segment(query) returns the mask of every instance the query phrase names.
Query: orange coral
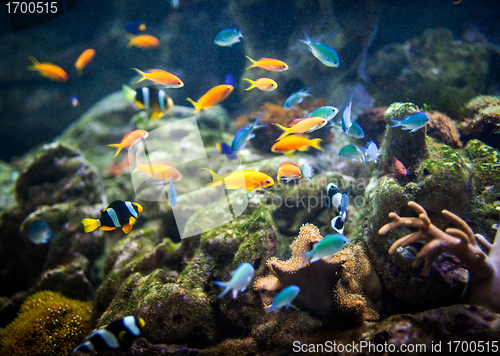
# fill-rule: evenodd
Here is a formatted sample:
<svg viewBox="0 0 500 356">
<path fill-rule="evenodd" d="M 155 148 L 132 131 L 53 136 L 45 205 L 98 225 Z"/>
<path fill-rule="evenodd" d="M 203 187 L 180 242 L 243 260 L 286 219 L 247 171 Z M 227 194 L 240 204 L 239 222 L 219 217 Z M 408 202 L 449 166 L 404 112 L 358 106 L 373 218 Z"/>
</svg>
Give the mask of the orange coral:
<svg viewBox="0 0 500 356">
<path fill-rule="evenodd" d="M 442 142 L 451 147 L 456 148 L 461 148 L 462 144 L 460 140 L 460 136 L 459 132 L 454 123 L 449 117 L 442 113 L 436 111 L 432 112 L 424 112 L 429 116 L 430 120 L 427 125 L 427 135 L 432 137 Z"/>
<path fill-rule="evenodd" d="M 378 313 L 374 310 L 381 310 L 381 286 L 377 275 L 374 271 L 363 247 L 358 244 L 349 246 L 340 251 L 328 262 L 321 260 L 314 263 L 308 263 L 301 267 L 304 260 L 302 253 L 309 251 L 313 243 L 321 240 L 322 238 L 317 227 L 311 224 L 306 224 L 301 227 L 298 237 L 291 243 L 292 257 L 285 261 L 280 260 L 275 257 L 268 259 L 266 267 L 272 274 L 257 279 L 254 285 L 254 289 L 272 291 L 292 285 L 298 285 L 301 290 L 296 300 L 310 311 L 318 315 L 331 318 L 341 312 L 349 316 L 360 324 L 365 320 L 378 320 Z"/>
</svg>

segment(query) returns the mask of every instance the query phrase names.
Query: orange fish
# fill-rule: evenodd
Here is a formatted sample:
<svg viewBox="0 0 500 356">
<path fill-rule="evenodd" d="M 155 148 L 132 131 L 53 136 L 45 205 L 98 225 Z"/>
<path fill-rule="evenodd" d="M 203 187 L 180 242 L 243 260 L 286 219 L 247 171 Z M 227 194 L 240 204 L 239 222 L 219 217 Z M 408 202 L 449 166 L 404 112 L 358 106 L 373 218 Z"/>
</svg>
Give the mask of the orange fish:
<svg viewBox="0 0 500 356">
<path fill-rule="evenodd" d="M 252 63 L 253 64 L 245 69 L 247 69 L 255 67 L 259 67 L 269 71 L 280 72 L 288 70 L 289 68 L 287 64 L 279 60 L 270 58 L 262 58 L 257 61 L 254 60 L 247 56 L 246 56 Z"/>
<path fill-rule="evenodd" d="M 123 148 L 128 148 L 133 144 L 139 140 L 144 138 L 145 139 L 149 134 L 147 131 L 143 130 L 133 130 L 124 136 L 119 144 L 111 144 L 106 146 L 111 147 L 118 147 L 118 149 L 115 154 L 113 158 L 115 158 Z"/>
<path fill-rule="evenodd" d="M 292 179 L 296 179 L 301 178 L 302 174 L 299 168 L 294 163 L 285 161 L 285 162 L 280 163 L 277 174 L 277 179 L 280 184 L 281 184 L 281 180 L 286 181 L 288 181 Z"/>
<path fill-rule="evenodd" d="M 324 151 L 319 145 L 321 138 L 310 139 L 306 136 L 295 135 L 291 135 L 284 138 L 277 142 L 272 146 L 271 151 L 275 153 L 282 153 L 289 154 L 295 150 L 306 151 L 308 147 L 312 147 Z"/>
<path fill-rule="evenodd" d="M 75 63 L 75 66 L 78 72 L 79 77 L 83 74 L 83 70 L 86 66 L 93 58 L 95 55 L 95 50 L 90 48 L 91 49 L 86 49 L 79 57 Z"/>
<path fill-rule="evenodd" d="M 273 185 L 274 181 L 271 177 L 264 173 L 253 170 L 239 170 L 231 173 L 223 177 L 216 173 L 206 168 L 201 168 L 209 171 L 212 176 L 212 183 L 206 185 L 210 187 L 224 184 L 227 189 L 236 189 L 245 188 L 249 192 L 261 188 L 265 188 Z"/>
<path fill-rule="evenodd" d="M 391 170 L 395 173 L 398 178 L 405 178 L 407 174 L 407 170 L 403 163 L 394 157 L 391 157 L 393 158 L 389 161 L 392 161 L 390 166 Z"/>
<path fill-rule="evenodd" d="M 143 72 L 136 68 L 131 68 L 141 75 L 143 77 L 134 83 L 140 82 L 144 80 L 150 80 L 156 84 L 164 86 L 168 88 L 179 88 L 184 86 L 184 84 L 178 77 L 173 74 L 163 70 L 157 69 L 152 69 L 148 71 L 148 73 Z"/>
<path fill-rule="evenodd" d="M 39 71 L 40 75 L 45 77 L 53 81 L 62 82 L 67 82 L 69 78 L 66 72 L 60 67 L 56 65 L 49 63 L 41 63 L 37 61 L 34 57 L 30 56 L 27 58 L 32 61 L 33 65 L 26 68 L 29 70 L 35 71 Z"/>
<path fill-rule="evenodd" d="M 242 80 L 246 80 L 252 84 L 251 86 L 245 89 L 246 90 L 250 90 L 256 87 L 261 90 L 264 91 L 271 91 L 275 90 L 278 86 L 278 84 L 273 80 L 269 78 L 260 78 L 254 81 L 247 78 L 242 78 Z"/>
<path fill-rule="evenodd" d="M 141 172 L 155 180 L 161 180 L 167 182 L 172 182 L 180 180 L 182 176 L 176 167 L 169 163 L 165 162 L 148 162 L 148 164 L 141 164 L 138 159 L 139 151 L 136 157 L 137 166 L 132 173 Z"/>
<path fill-rule="evenodd" d="M 119 162 L 105 168 L 105 172 L 115 176 L 122 176 L 125 171 L 129 166 L 129 162 L 128 155 L 126 155 L 123 159 L 123 160 Z"/>
<path fill-rule="evenodd" d="M 206 93 L 196 102 L 189 98 L 186 99 L 195 107 L 195 113 L 202 110 L 207 109 L 220 102 L 227 98 L 233 90 L 235 88 L 231 85 L 224 84 L 216 86 L 211 89 Z"/>
<path fill-rule="evenodd" d="M 314 131 L 325 126 L 328 121 L 321 117 L 310 117 L 302 120 L 300 119 L 295 119 L 294 122 L 296 122 L 292 127 L 288 128 L 282 126 L 276 123 L 272 123 L 277 126 L 284 131 L 278 138 L 276 141 L 280 140 L 285 137 L 291 134 L 296 134 L 309 133 Z"/>
<path fill-rule="evenodd" d="M 140 35 L 136 36 L 130 35 L 128 37 L 130 41 L 127 46 L 128 47 L 136 47 L 145 49 L 146 48 L 156 48 L 160 46 L 159 40 L 155 37 L 151 35 Z"/>
</svg>

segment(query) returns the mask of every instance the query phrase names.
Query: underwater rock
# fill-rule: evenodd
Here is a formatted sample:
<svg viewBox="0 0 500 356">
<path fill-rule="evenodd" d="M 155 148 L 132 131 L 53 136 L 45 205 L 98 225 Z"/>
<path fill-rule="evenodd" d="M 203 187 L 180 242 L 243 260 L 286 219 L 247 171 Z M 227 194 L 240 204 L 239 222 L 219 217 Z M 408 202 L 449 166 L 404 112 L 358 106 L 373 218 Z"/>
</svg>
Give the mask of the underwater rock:
<svg viewBox="0 0 500 356">
<path fill-rule="evenodd" d="M 427 354 L 435 352 L 446 354 L 461 353 L 471 353 L 473 349 L 478 350 L 477 340 L 483 340 L 485 345 L 500 339 L 499 315 L 480 307 L 467 305 L 453 305 L 453 306 L 434 309 L 415 314 L 407 314 L 393 315 L 378 323 L 367 325 L 362 334 L 357 341 L 369 342 L 381 349 L 385 345 L 397 350 L 402 345 L 406 345 L 409 350 L 414 349 L 416 354 Z M 364 349 L 358 355 L 373 355 L 373 350 Z M 417 350 L 417 346 L 422 349 Z"/>
<path fill-rule="evenodd" d="M 256 280 L 254 286 L 255 290 L 262 290 L 275 291 L 291 285 L 297 285 L 302 290 L 295 300 L 306 309 L 319 316 L 334 323 L 336 318 L 342 315 L 347 316 L 356 323 L 362 323 L 366 320 L 378 320 L 377 310 L 381 310 L 381 303 L 382 287 L 363 246 L 358 244 L 348 246 L 336 253 L 329 262 L 323 260 L 303 265 L 304 259 L 303 254 L 311 249 L 312 244 L 323 239 L 316 226 L 310 224 L 306 224 L 301 227 L 299 235 L 290 246 L 292 253 L 291 258 L 283 262 L 275 257 L 267 260 L 265 271 L 270 272 L 267 276 L 261 277 Z"/>
<path fill-rule="evenodd" d="M 17 180 L 18 172 L 14 170 L 12 166 L 0 160 L 0 213 L 14 207 L 15 205 L 14 192 L 15 182 L 15 178 Z"/>
<path fill-rule="evenodd" d="M 103 203 L 104 188 L 97 172 L 87 163 L 83 160 L 79 152 L 64 143 L 55 143 L 45 146 L 37 152 L 28 165 L 20 174 L 16 182 L 15 193 L 17 203 L 22 207 L 24 211 L 31 212 L 37 207 L 43 205 L 50 205 L 72 201 L 78 205 Z"/>
<path fill-rule="evenodd" d="M 17 318 L 0 332 L 0 355 L 4 356 L 11 355 L 69 355 L 74 347 L 85 338 L 90 330 L 89 320 L 90 312 L 90 303 L 69 299 L 60 294 L 49 291 L 44 291 L 33 294 L 23 304 Z"/>
<path fill-rule="evenodd" d="M 422 128 L 413 133 L 400 127 L 388 128 L 386 132 L 386 139 L 384 144 L 380 151 L 385 152 L 388 161 L 393 157 L 399 160 L 407 167 L 416 164 L 419 160 L 428 156 L 428 150 L 426 142 L 426 127 Z M 418 107 L 412 103 L 394 103 L 389 106 L 385 113 L 384 118 L 388 125 L 393 125 L 393 120 L 404 120 L 405 116 L 418 112 Z"/>
<path fill-rule="evenodd" d="M 376 108 L 367 109 L 362 112 L 355 121 L 363 128 L 365 134 L 364 140 L 368 141 L 374 141 L 380 148 L 384 134 L 386 130 L 386 122 L 384 116 L 386 111 L 389 107 L 374 107 Z"/>
<path fill-rule="evenodd" d="M 444 143 L 453 148 L 461 148 L 462 144 L 460 140 L 460 136 L 459 132 L 454 123 L 449 117 L 444 114 L 437 111 L 431 112 L 425 112 L 428 116 L 430 120 L 426 126 L 426 134 L 431 137 L 439 141 Z"/>
<path fill-rule="evenodd" d="M 472 139 L 478 139 L 489 145 L 498 149 L 500 148 L 500 97 L 496 96 L 486 96 L 482 95 L 474 98 L 466 105 L 467 113 L 467 118 L 458 125 L 461 133 L 465 142 Z"/>
<path fill-rule="evenodd" d="M 377 100 L 377 105 L 382 105 L 396 101 L 409 100 L 421 106 L 425 104 L 456 119 L 460 117 L 464 109 L 464 103 L 484 90 L 490 52 L 487 47 L 482 44 L 454 39 L 452 33 L 448 29 L 439 28 L 427 30 L 419 37 L 413 38 L 403 44 L 392 44 L 386 46 L 369 57 L 366 66 L 366 74 L 373 86 L 372 93 Z"/>
</svg>

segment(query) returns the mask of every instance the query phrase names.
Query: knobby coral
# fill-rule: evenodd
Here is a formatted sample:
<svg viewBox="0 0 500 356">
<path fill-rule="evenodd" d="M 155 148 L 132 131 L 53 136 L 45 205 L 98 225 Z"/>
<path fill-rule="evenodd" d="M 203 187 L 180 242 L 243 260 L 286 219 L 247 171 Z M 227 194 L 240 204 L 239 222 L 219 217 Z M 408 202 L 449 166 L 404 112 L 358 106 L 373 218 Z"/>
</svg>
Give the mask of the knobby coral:
<svg viewBox="0 0 500 356">
<path fill-rule="evenodd" d="M 42 291 L 31 296 L 24 302 L 17 318 L 0 333 L 0 355 L 69 355 L 71 350 L 89 333 L 90 303 L 69 299 L 56 292 Z"/>
<path fill-rule="evenodd" d="M 448 228 L 444 231 L 432 224 L 424 208 L 411 200 L 407 205 L 419 214 L 418 218 L 402 217 L 393 212 L 388 214 L 393 221 L 381 227 L 378 234 L 383 235 L 400 226 L 418 228 L 418 231 L 406 235 L 394 242 L 389 249 L 389 254 L 394 255 L 400 247 L 406 247 L 417 241 L 425 241 L 426 243 L 418 253 L 413 263 L 413 267 L 418 267 L 425 259 L 424 270 L 424 275 L 428 276 L 433 262 L 443 253 L 449 253 L 459 258 L 469 271 L 469 278 L 467 286 L 462 296 L 462 302 L 482 306 L 496 313 L 500 312 L 500 239 L 498 230 L 493 244 L 489 243 L 482 235 L 474 234 L 470 227 L 461 218 L 447 210 L 442 210 L 442 214 L 451 220 L 458 228 Z M 477 240 L 484 246 L 485 252 L 478 246 Z"/>
<path fill-rule="evenodd" d="M 309 251 L 314 243 L 323 239 L 317 227 L 311 224 L 306 224 L 301 227 L 298 237 L 291 243 L 292 257 L 284 262 L 275 257 L 270 258 L 267 262 L 266 267 L 271 274 L 257 279 L 254 285 L 254 289 L 261 290 L 274 291 L 292 285 L 300 286 L 300 293 L 296 300 L 308 310 L 325 318 L 329 318 L 342 313 L 350 317 L 360 324 L 366 320 L 378 320 L 377 310 L 381 310 L 381 285 L 377 275 L 371 265 L 364 248 L 359 244 L 351 245 L 336 253 L 330 261 L 326 262 L 322 260 L 312 263 L 307 263 L 301 267 L 304 260 L 302 253 Z"/>
</svg>

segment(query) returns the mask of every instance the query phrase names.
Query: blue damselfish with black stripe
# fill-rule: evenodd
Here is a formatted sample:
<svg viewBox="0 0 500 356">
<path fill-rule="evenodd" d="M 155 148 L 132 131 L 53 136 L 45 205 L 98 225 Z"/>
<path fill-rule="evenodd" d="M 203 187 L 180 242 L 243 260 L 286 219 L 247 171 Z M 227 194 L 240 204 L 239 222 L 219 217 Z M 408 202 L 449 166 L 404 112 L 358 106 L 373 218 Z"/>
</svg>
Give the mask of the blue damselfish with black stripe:
<svg viewBox="0 0 500 356">
<path fill-rule="evenodd" d="M 114 230 L 119 227 L 122 227 L 123 232 L 128 233 L 131 231 L 134 224 L 142 211 L 142 206 L 134 202 L 117 200 L 110 204 L 107 208 L 100 211 L 100 218 L 96 219 L 86 218 L 82 220 L 85 232 L 91 232 L 99 228 L 104 231 L 109 231 Z"/>
</svg>

